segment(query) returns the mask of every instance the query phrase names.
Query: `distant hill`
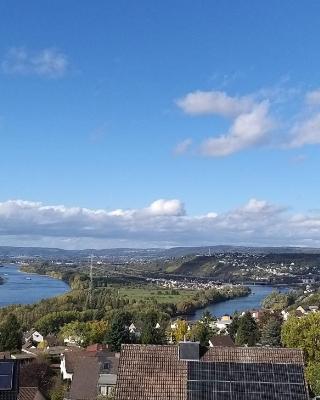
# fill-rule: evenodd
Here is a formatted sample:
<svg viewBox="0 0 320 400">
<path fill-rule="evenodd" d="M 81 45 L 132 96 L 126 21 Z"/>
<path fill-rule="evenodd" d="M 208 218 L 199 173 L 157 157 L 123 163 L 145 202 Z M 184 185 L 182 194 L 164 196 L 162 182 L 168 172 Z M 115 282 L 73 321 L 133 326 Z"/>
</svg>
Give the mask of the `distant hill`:
<svg viewBox="0 0 320 400">
<path fill-rule="evenodd" d="M 57 248 L 33 247 L 22 247 L 0 246 L 0 258 L 37 257 L 47 259 L 83 259 L 88 257 L 92 254 L 99 257 L 103 257 L 113 259 L 167 259 L 184 257 L 194 255 L 204 255 L 222 253 L 236 253 L 259 254 L 291 254 L 295 253 L 306 254 L 320 254 L 320 249 L 296 247 L 251 247 L 237 246 L 220 245 L 216 246 L 186 247 L 175 247 L 167 249 L 159 248 L 142 249 L 130 248 L 93 249 L 73 250 L 68 250 Z"/>
</svg>

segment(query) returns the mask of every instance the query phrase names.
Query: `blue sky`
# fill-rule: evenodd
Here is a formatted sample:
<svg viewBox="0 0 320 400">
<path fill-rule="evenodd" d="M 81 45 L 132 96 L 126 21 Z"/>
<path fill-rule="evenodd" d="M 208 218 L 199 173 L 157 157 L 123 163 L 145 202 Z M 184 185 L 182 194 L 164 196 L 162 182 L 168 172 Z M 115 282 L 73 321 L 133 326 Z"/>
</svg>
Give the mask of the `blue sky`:
<svg viewBox="0 0 320 400">
<path fill-rule="evenodd" d="M 159 246 L 225 243 L 320 246 L 319 196 L 320 102 L 319 2 L 265 1 L 135 1 L 35 1 L 21 2 L 10 0 L 0 3 L 0 188 L 0 244 L 55 245 L 64 247 Z M 281 223 L 276 234 L 270 224 L 272 218 Z M 239 222 L 234 225 L 229 222 L 234 219 Z"/>
</svg>

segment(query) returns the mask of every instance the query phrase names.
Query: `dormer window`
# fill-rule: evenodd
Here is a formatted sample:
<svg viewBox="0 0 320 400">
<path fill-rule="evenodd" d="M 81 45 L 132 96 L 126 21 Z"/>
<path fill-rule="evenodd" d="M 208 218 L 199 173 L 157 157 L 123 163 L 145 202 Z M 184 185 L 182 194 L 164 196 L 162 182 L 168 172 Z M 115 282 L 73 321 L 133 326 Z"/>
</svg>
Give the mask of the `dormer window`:
<svg viewBox="0 0 320 400">
<path fill-rule="evenodd" d="M 110 362 L 104 362 L 103 365 L 103 369 L 106 370 L 110 369 Z"/>
</svg>

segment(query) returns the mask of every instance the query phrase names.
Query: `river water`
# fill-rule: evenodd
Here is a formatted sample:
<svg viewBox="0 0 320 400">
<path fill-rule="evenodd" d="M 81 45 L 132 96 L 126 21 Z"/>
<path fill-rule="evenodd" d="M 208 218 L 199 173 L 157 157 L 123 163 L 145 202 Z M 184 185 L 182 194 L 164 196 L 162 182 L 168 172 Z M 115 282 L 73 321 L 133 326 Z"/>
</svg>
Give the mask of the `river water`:
<svg viewBox="0 0 320 400">
<path fill-rule="evenodd" d="M 259 309 L 264 298 L 269 295 L 273 291 L 289 292 L 290 288 L 288 287 L 279 287 L 264 285 L 248 285 L 251 289 L 251 293 L 249 296 L 237 298 L 210 305 L 205 308 L 196 311 L 194 315 L 188 317 L 187 319 L 191 321 L 200 319 L 203 312 L 206 311 L 210 311 L 211 314 L 217 317 L 221 317 L 222 315 L 227 314 L 232 315 L 235 311 L 241 312 L 254 309 Z"/>
<path fill-rule="evenodd" d="M 63 281 L 46 276 L 21 272 L 17 266 L 13 265 L 4 265 L 0 270 L 0 276 L 5 278 L 5 283 L 0 286 L 0 308 L 12 304 L 31 304 L 41 300 L 63 294 L 69 290 L 69 286 Z M 280 289 L 273 286 L 263 285 L 250 286 L 252 292 L 249 296 L 237 298 L 210 305 L 203 309 L 197 310 L 194 315 L 188 316 L 187 320 L 198 320 L 204 311 L 210 311 L 212 315 L 219 317 L 225 314 L 232 314 L 236 311 L 242 312 L 247 310 L 259 308 L 263 299 L 274 290 L 279 290 L 285 292 L 289 290 L 289 287 L 282 287 Z"/>
<path fill-rule="evenodd" d="M 63 294 L 69 290 L 69 286 L 63 281 L 46 276 L 21 272 L 17 266 L 13 265 L 5 265 L 0 268 L 0 276 L 5 279 L 4 285 L 0 285 L 0 308 L 12 304 L 29 304 L 37 302 L 41 300 Z"/>
</svg>

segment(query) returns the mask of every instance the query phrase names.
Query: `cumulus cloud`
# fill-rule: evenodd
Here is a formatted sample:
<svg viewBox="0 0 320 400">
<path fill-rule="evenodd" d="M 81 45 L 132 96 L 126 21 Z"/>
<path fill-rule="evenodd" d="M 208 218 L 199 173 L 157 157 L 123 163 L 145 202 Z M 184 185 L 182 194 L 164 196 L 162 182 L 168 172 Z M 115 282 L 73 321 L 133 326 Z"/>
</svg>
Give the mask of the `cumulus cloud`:
<svg viewBox="0 0 320 400">
<path fill-rule="evenodd" d="M 296 88 L 285 88 L 280 86 L 265 88 L 245 96 L 231 96 L 222 91 L 196 91 L 188 93 L 176 101 L 177 106 L 187 114 L 198 116 L 208 114 L 226 118 L 231 120 L 229 128 L 224 132 L 213 135 L 202 141 L 197 151 L 193 152 L 204 156 L 217 157 L 224 157 L 251 148 L 268 144 L 272 147 L 287 150 L 291 148 L 297 148 L 309 145 L 320 145 L 320 88 L 305 92 Z M 174 150 L 175 154 L 185 154 L 191 147 L 193 142 L 190 138 L 181 141 Z M 301 108 L 292 113 L 287 112 L 286 106 L 293 110 L 292 105 L 296 106 L 297 100 L 300 100 Z"/>
<path fill-rule="evenodd" d="M 194 91 L 196 92 L 191 92 L 176 101 L 177 105 L 186 113 L 195 115 L 208 114 L 215 114 L 227 117 L 234 117 L 242 113 L 245 113 L 252 109 L 254 102 L 249 96 L 235 97 L 228 96 L 225 92 L 219 91 Z"/>
<path fill-rule="evenodd" d="M 20 75 L 35 75 L 52 78 L 59 78 L 65 75 L 69 65 L 66 55 L 54 48 L 46 48 L 39 51 L 31 51 L 22 47 L 12 47 L 6 54 L 1 64 L 2 70 L 5 74 Z"/>
<path fill-rule="evenodd" d="M 210 138 L 204 141 L 201 146 L 201 153 L 208 156 L 212 156 L 216 157 L 221 156 L 226 156 L 244 149 L 249 148 L 260 143 L 271 130 L 273 126 L 272 118 L 268 115 L 269 107 L 268 102 L 264 102 L 254 107 L 250 112 L 241 114 L 235 119 L 232 125 L 227 133 L 219 136 Z"/>
<path fill-rule="evenodd" d="M 88 247 L 159 246 L 220 244 L 257 245 L 297 245 L 320 246 L 320 214 L 290 214 L 286 208 L 258 199 L 250 199 L 247 203 L 232 210 L 219 214 L 212 212 L 198 216 L 187 215 L 183 204 L 179 199 L 169 200 L 160 199 L 141 209 L 116 210 L 92 209 L 77 207 L 68 207 L 61 205 L 45 205 L 40 202 L 13 200 L 0 203 L 0 243 L 58 246 L 72 248 Z"/>
<path fill-rule="evenodd" d="M 180 216 L 185 215 L 185 211 L 183 203 L 179 200 L 175 199 L 171 200 L 160 199 L 155 201 L 145 210 L 150 211 L 151 215 L 158 216 Z"/>
<path fill-rule="evenodd" d="M 311 145 L 320 144 L 320 112 L 313 114 L 312 115 L 297 123 L 292 127 L 291 132 L 291 140 L 288 147 L 301 147 L 305 145 Z"/>
</svg>

